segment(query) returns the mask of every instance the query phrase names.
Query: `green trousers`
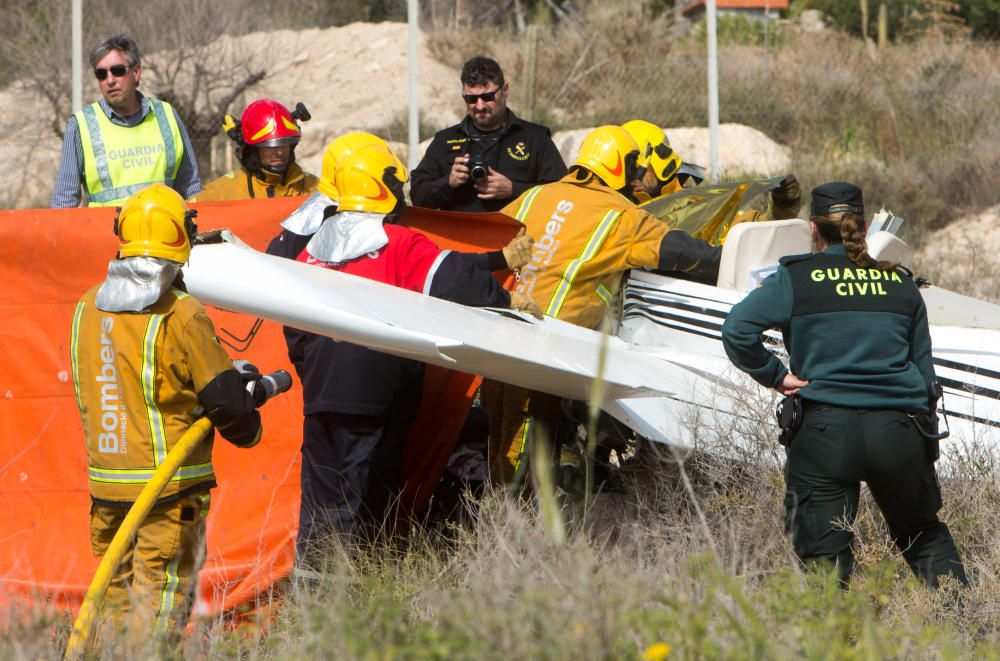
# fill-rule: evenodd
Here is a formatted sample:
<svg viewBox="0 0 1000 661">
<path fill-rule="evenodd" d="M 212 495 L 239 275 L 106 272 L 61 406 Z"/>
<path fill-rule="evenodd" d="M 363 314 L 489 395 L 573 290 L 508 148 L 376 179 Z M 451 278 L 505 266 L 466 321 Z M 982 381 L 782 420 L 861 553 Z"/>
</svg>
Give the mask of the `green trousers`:
<svg viewBox="0 0 1000 661">
<path fill-rule="evenodd" d="M 885 519 L 894 542 L 915 574 L 929 586 L 936 587 L 940 576 L 951 575 L 964 585 L 969 583 L 949 528 L 936 517 L 942 502 L 934 464 L 928 460 L 925 440 L 905 413 L 899 411 L 848 409 L 807 403 L 803 423 L 787 449 L 785 510 L 785 529 L 791 534 L 795 553 L 805 564 L 824 560 L 836 563 L 842 584 L 846 588 L 853 565 L 852 528 L 858 512 L 860 482 L 866 482 Z"/>
</svg>

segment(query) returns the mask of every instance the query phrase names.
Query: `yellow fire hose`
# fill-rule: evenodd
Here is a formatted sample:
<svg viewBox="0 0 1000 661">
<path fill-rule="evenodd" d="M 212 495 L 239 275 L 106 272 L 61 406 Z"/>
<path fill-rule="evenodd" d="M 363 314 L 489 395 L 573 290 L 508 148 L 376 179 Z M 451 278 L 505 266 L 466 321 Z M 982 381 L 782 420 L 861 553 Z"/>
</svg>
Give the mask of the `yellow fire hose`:
<svg viewBox="0 0 1000 661">
<path fill-rule="evenodd" d="M 113 574 L 132 542 L 139 527 L 143 523 L 164 489 L 195 448 L 212 428 L 212 424 L 207 417 L 202 417 L 194 423 L 171 450 L 145 486 L 127 514 L 99 565 L 82 604 L 65 653 L 64 659 L 75 659 L 84 652 L 94 624 Z"/>
</svg>

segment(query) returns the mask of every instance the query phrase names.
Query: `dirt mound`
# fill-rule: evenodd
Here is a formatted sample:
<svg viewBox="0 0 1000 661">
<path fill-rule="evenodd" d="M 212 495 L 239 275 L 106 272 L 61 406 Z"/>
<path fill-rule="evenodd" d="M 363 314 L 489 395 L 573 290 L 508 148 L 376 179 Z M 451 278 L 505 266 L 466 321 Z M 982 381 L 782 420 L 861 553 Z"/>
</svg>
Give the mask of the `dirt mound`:
<svg viewBox="0 0 1000 661">
<path fill-rule="evenodd" d="M 307 170 L 319 172 L 323 148 L 335 137 L 349 131 L 383 129 L 397 120 L 404 127 L 408 104 L 408 32 L 405 23 L 386 23 L 374 24 L 358 23 L 323 30 L 287 31 L 248 35 L 235 40 L 247 43 L 267 43 L 267 50 L 257 50 L 263 67 L 272 62 L 286 62 L 283 66 L 270 69 L 268 78 L 254 88 L 253 97 L 269 96 L 291 105 L 301 100 L 308 106 L 313 118 L 303 128 L 303 139 L 296 151 L 297 157 Z M 422 114 L 446 125 L 458 121 L 463 110 L 459 96 L 458 72 L 437 62 L 430 56 L 422 35 L 418 66 L 420 108 Z M 402 135 L 389 135 L 388 139 L 406 142 L 405 127 Z"/>
<path fill-rule="evenodd" d="M 204 48 L 204 58 L 216 52 L 229 52 L 245 57 L 250 69 L 267 69 L 267 77 L 246 94 L 247 99 L 271 97 L 289 105 L 302 100 L 314 117 L 305 125 L 296 156 L 308 171 L 319 172 L 322 151 L 333 137 L 352 130 L 381 130 L 406 115 L 408 100 L 408 27 L 403 23 L 353 24 L 336 28 L 249 34 L 236 38 L 224 35 Z M 47 121 L 24 122 L 24 116 L 45 117 L 49 111 L 48 103 L 27 83 L 21 82 L 0 91 L 0 118 L 22 118 L 0 134 L 0 155 L 16 175 L 0 185 L 0 203 L 6 208 L 47 207 L 58 164 L 62 144 Z M 431 58 L 422 38 L 418 65 L 421 113 L 443 127 L 458 120 L 463 109 L 459 95 L 458 73 Z M 147 66 L 143 74 L 142 90 L 155 95 L 157 79 L 154 71 Z M 86 104 L 97 98 L 98 91 L 88 76 L 84 82 L 84 97 Z M 387 137 L 406 142 L 405 134 Z M 150 63 L 163 54 L 155 54 L 146 58 Z M 61 117 L 55 121 L 62 127 L 67 118 Z"/>
<path fill-rule="evenodd" d="M 930 278 L 934 284 L 971 296 L 1000 303 L 1000 257 L 993 248 L 1000 240 L 1000 204 L 972 217 L 956 221 L 924 238 L 922 245 L 915 253 L 915 265 L 917 272 Z"/>
<path fill-rule="evenodd" d="M 245 61 L 251 70 L 266 69 L 267 77 L 251 89 L 237 106 L 258 97 L 271 97 L 290 105 L 300 100 L 308 106 L 313 119 L 303 126 L 303 139 L 295 153 L 306 170 L 319 173 L 322 152 L 329 140 L 351 130 L 377 130 L 385 134 L 386 127 L 397 126 L 396 134 L 386 135 L 406 160 L 406 117 L 408 98 L 407 25 L 389 22 L 376 24 L 356 23 L 341 27 L 295 31 L 286 30 L 235 37 L 223 35 L 183 62 L 181 75 L 192 75 L 196 62 L 218 61 L 218 53 L 225 53 L 230 60 Z M 24 122 L 15 118 L 48 116 L 50 106 L 28 82 L 20 82 L 0 91 L 0 118 L 7 118 L 0 145 L 0 156 L 15 175 L 0 185 L 0 203 L 6 208 L 47 207 L 62 146 L 48 121 Z M 720 157 L 722 173 L 734 176 L 749 174 L 775 174 L 788 170 L 789 152 L 757 130 L 742 125 L 725 124 L 720 127 Z M 458 96 L 458 72 L 434 60 L 421 36 L 419 69 L 421 116 L 438 129 L 457 122 L 465 110 Z M 708 166 L 708 129 L 674 128 L 667 131 L 672 143 L 684 160 Z M 554 138 L 567 162 L 574 160 L 580 143 L 589 128 L 557 133 Z M 143 76 L 143 89 L 155 95 L 158 71 L 150 64 L 170 61 L 159 52 L 148 57 Z M 88 103 L 96 97 L 98 91 L 88 76 L 83 96 Z M 55 122 L 62 127 L 67 118 L 59 117 Z"/>
<path fill-rule="evenodd" d="M 719 128 L 719 156 L 721 177 L 736 177 L 748 175 L 763 175 L 770 176 L 787 173 L 790 163 L 790 149 L 775 142 L 759 130 L 740 124 L 722 124 Z M 709 169 L 709 130 L 705 128 L 688 127 L 664 128 L 671 145 L 685 162 L 695 163 Z M 575 158 L 582 140 L 591 129 L 578 129 L 556 133 L 553 137 L 567 164 Z"/>
</svg>

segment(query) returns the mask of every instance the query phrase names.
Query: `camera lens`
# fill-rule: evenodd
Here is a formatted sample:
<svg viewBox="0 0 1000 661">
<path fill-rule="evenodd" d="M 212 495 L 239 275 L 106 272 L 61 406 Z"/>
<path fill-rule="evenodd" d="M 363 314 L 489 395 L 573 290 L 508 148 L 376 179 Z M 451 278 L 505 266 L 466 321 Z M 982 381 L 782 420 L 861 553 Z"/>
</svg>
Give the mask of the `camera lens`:
<svg viewBox="0 0 1000 661">
<path fill-rule="evenodd" d="M 487 169 L 485 165 L 481 162 L 476 162 L 471 165 L 470 170 L 470 175 L 472 178 L 477 180 L 487 178 Z"/>
</svg>

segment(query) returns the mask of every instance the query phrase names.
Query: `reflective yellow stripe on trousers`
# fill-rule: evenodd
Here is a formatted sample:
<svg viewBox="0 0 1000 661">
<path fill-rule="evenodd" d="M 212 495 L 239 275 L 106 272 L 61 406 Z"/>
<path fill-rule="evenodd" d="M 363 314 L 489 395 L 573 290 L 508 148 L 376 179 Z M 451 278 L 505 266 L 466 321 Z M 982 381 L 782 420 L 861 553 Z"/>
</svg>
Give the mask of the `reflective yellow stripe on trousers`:
<svg viewBox="0 0 1000 661">
<path fill-rule="evenodd" d="M 165 584 L 161 592 L 159 606 L 154 626 L 154 630 L 157 636 L 162 636 L 166 634 L 170 615 L 174 607 L 176 599 L 176 594 L 180 581 L 178 574 L 178 568 L 181 558 L 181 553 L 179 549 L 176 555 L 167 566 L 165 572 Z"/>
</svg>

